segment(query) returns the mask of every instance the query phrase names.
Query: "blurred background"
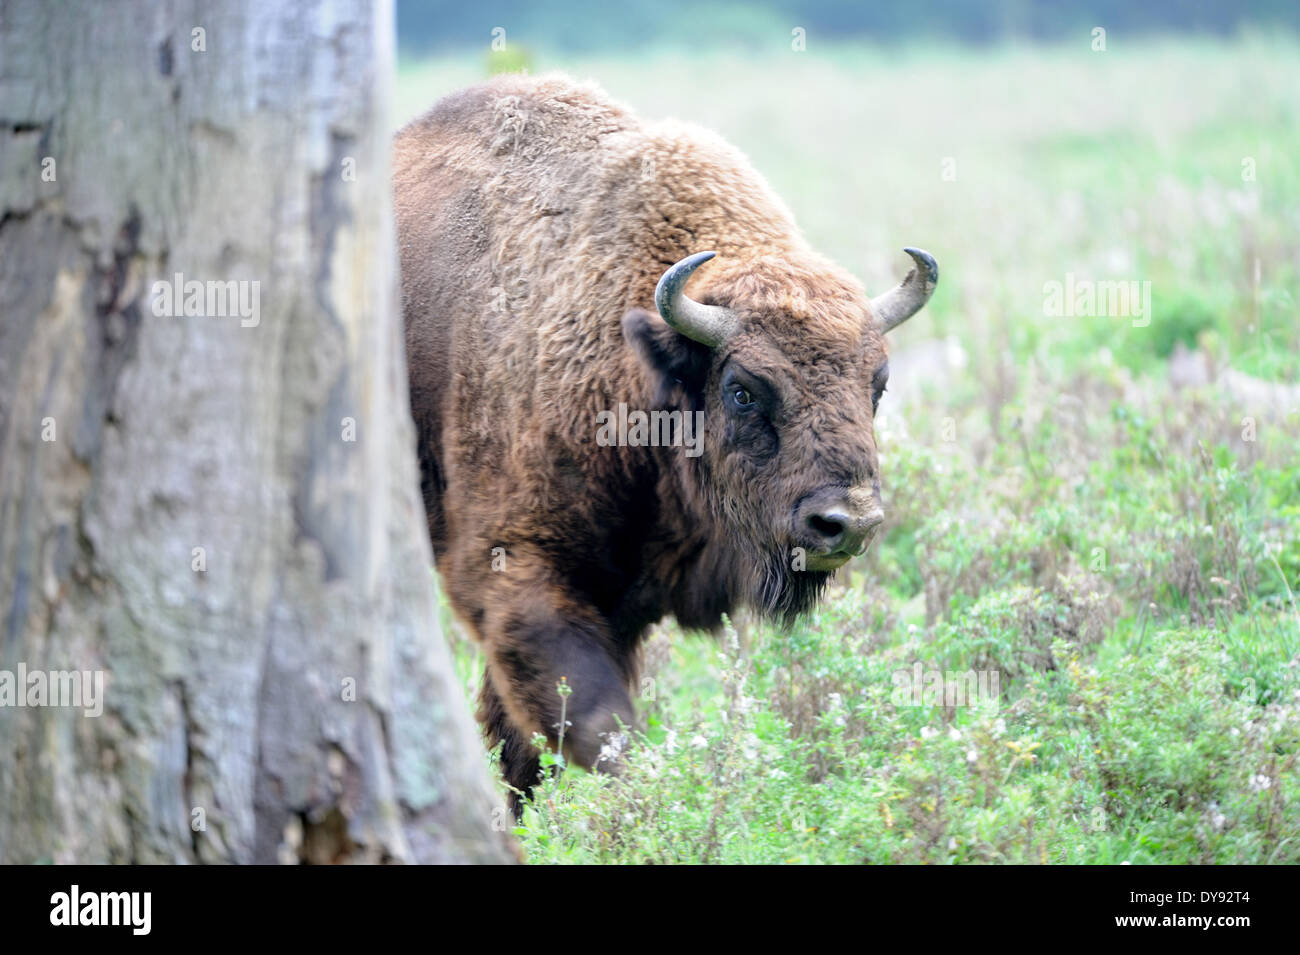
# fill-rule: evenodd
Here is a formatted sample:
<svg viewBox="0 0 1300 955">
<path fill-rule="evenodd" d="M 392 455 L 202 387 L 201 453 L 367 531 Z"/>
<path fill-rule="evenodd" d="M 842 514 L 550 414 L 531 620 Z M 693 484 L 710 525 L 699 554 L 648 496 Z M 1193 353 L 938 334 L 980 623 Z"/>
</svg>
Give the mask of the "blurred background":
<svg viewBox="0 0 1300 955">
<path fill-rule="evenodd" d="M 503 70 L 562 71 L 594 80 L 647 117 L 676 116 L 714 128 L 744 150 L 790 206 L 812 243 L 854 271 L 875 291 L 896 282 L 905 243 L 932 249 L 945 271 L 935 303 L 904 330 L 904 340 L 953 335 L 977 349 L 1063 337 L 1138 369 L 1207 331 L 1247 369 L 1272 374 L 1295 373 L 1297 357 L 1289 322 L 1296 276 L 1300 65 L 1295 38 L 1300 6 L 1287 2 L 1031 3 L 1024 0 L 873 3 L 498 2 L 457 5 L 402 0 L 398 5 L 400 69 L 396 115 L 403 123 L 452 90 Z M 1151 281 L 1157 321 L 1140 329 L 1118 321 L 1070 321 L 1043 315 L 1043 284 L 1068 272 L 1081 278 Z M 990 373 L 999 363 L 985 353 L 978 364 Z"/>
<path fill-rule="evenodd" d="M 480 43 L 483 23 L 510 23 L 533 39 L 534 45 L 564 51 L 642 50 L 659 45 L 690 49 L 705 36 L 715 37 L 709 45 L 743 47 L 759 50 L 770 45 L 773 33 L 797 24 L 822 35 L 846 41 L 900 44 L 943 42 L 983 45 L 1012 41 L 1062 41 L 1101 24 L 1129 36 L 1196 33 L 1226 36 L 1241 28 L 1297 27 L 1300 13 L 1288 0 L 1242 0 L 1236 3 L 1207 0 L 1153 0 L 1139 5 L 1120 0 L 1094 0 L 1084 3 L 1067 0 L 917 0 L 913 2 L 855 2 L 848 0 L 758 0 L 751 2 L 676 0 L 627 0 L 616 5 L 596 0 L 556 0 L 552 2 L 494 0 L 471 6 L 397 0 L 401 46 L 416 56 Z"/>
<path fill-rule="evenodd" d="M 890 526 L 883 540 L 842 579 L 833 604 L 791 637 L 740 625 L 740 655 L 719 660 L 711 643 L 656 637 L 646 661 L 659 692 L 643 707 L 658 795 L 687 808 L 671 820 L 637 803 L 631 828 L 619 821 L 629 806 L 596 785 L 546 805 L 520 836 L 532 857 L 671 861 L 696 850 L 710 861 L 1278 861 L 1267 840 L 1300 827 L 1296 761 L 1300 564 L 1300 5 L 1289 2 L 831 2 L 487 2 L 454 5 L 398 0 L 397 119 L 404 123 L 447 93 L 499 71 L 562 71 L 595 81 L 646 117 L 680 117 L 714 129 L 741 148 L 789 205 L 810 241 L 879 293 L 907 268 L 902 245 L 927 247 L 943 272 L 932 304 L 891 337 L 891 381 L 878 418 Z M 917 659 L 944 668 L 993 667 L 1003 674 L 1003 716 L 888 709 L 889 673 Z M 765 782 L 746 759 L 743 785 L 728 777 L 727 682 L 746 667 L 749 691 L 766 716 L 749 727 L 758 761 L 802 782 Z M 1052 286 L 1123 281 L 1150 292 L 1150 314 L 1062 314 L 1049 305 Z M 720 755 L 697 766 L 669 743 L 692 736 Z M 749 835 L 743 845 L 717 840 L 718 814 Z M 458 646 L 467 692 L 477 678 L 476 650 Z M 591 834 L 590 818 L 624 834 L 617 848 Z M 1281 736 L 1252 736 L 1247 727 L 1269 712 Z M 665 796 L 664 766 L 680 774 Z M 1280 854 L 1299 862 L 1300 842 Z"/>
</svg>

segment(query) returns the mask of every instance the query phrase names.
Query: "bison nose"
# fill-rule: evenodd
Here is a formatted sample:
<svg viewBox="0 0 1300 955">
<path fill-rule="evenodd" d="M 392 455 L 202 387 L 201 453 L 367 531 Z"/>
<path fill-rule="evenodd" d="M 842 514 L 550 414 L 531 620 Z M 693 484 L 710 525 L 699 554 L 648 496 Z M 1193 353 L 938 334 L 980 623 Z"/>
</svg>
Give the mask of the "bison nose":
<svg viewBox="0 0 1300 955">
<path fill-rule="evenodd" d="M 859 511 L 842 504 L 814 511 L 805 516 L 805 525 L 814 539 L 824 547 L 827 554 L 841 553 L 855 555 L 861 552 L 869 536 L 883 521 L 884 515 L 879 506 Z"/>
</svg>

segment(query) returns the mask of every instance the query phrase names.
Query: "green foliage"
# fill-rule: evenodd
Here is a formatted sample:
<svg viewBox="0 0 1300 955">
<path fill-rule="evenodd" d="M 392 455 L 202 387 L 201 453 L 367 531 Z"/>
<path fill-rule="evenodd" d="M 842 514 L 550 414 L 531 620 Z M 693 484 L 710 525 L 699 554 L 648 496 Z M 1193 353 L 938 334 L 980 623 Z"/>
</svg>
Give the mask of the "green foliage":
<svg viewBox="0 0 1300 955">
<path fill-rule="evenodd" d="M 1202 298 L 1188 296 L 1178 298 L 1166 305 L 1165 310 L 1158 321 L 1153 321 L 1153 330 L 1149 338 L 1152 351 L 1158 358 L 1168 358 L 1173 352 L 1176 344 L 1180 342 L 1188 348 L 1197 348 L 1200 333 L 1215 326 L 1215 314 Z"/>
<path fill-rule="evenodd" d="M 1231 682 L 1243 660 L 1214 633 L 1198 628 L 1152 631 L 1135 651 L 1090 659 L 1062 640 L 1048 647 L 1051 669 L 1026 669 L 1006 698 L 964 707 L 896 705 L 890 675 L 913 660 L 957 668 L 987 652 L 987 630 L 926 645 L 901 632 L 892 648 L 873 650 L 852 625 L 864 609 L 861 592 L 846 592 L 819 620 L 784 637 L 765 632 L 747 653 L 731 634 L 708 665 L 715 689 L 693 716 L 639 737 L 620 777 L 572 773 L 543 785 L 517 833 L 532 861 L 645 863 L 950 862 L 1298 862 L 1300 846 L 1291 838 L 1300 824 L 1296 754 L 1300 745 L 1294 621 L 1261 622 L 1277 682 L 1267 694 L 1286 702 L 1269 702 Z"/>
</svg>

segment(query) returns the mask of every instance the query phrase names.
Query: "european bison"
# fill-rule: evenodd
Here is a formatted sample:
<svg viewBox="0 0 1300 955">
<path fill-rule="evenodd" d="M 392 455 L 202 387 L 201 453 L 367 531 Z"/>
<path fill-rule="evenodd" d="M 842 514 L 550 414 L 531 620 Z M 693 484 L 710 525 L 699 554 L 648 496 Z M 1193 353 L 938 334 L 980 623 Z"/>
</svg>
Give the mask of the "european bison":
<svg viewBox="0 0 1300 955">
<path fill-rule="evenodd" d="M 484 645 L 488 663 L 478 713 L 490 742 L 501 742 L 506 781 L 526 794 L 539 776 L 533 733 L 557 739 L 561 678 L 571 687 L 564 744 L 567 759 L 591 767 L 620 721 L 630 725 L 639 644 L 649 626 L 671 612 L 684 627 L 713 629 L 738 604 L 787 620 L 813 605 L 834 570 L 863 550 L 883 519 L 873 417 L 889 374 L 883 333 L 919 311 L 934 290 L 938 267 L 927 252 L 907 249 L 917 266 L 893 290 L 871 300 L 855 279 L 807 246 L 787 209 L 738 151 L 705 130 L 675 122 L 646 123 L 593 87 L 558 76 L 508 76 L 448 96 L 395 137 L 394 177 L 411 394 L 432 545 L 453 607 Z"/>
</svg>

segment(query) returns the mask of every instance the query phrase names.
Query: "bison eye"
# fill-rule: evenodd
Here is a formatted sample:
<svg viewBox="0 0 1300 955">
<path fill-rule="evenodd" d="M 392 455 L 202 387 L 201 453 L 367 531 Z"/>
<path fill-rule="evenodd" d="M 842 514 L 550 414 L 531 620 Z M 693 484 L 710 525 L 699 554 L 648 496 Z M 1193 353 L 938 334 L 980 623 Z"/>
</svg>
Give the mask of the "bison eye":
<svg viewBox="0 0 1300 955">
<path fill-rule="evenodd" d="M 753 403 L 753 399 L 750 393 L 744 388 L 736 387 L 731 391 L 731 396 L 736 405 L 740 407 L 747 407 Z"/>
<path fill-rule="evenodd" d="M 888 361 L 874 373 L 872 381 L 872 398 L 873 412 L 875 411 L 882 396 L 886 389 L 886 385 L 889 377 Z"/>
</svg>

